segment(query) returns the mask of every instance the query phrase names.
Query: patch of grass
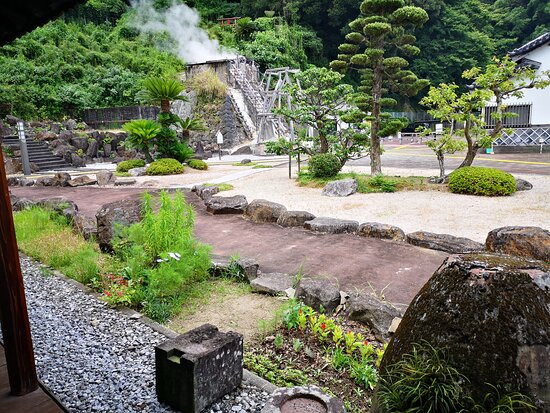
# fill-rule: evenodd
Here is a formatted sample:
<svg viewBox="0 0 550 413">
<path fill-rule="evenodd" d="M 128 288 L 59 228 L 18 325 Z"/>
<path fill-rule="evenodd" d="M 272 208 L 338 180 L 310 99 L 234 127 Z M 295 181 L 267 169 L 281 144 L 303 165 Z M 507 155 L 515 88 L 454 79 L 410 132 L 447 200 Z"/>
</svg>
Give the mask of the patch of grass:
<svg viewBox="0 0 550 413">
<path fill-rule="evenodd" d="M 252 169 L 260 169 L 269 168 L 273 168 L 273 165 L 261 164 L 258 164 L 254 165 Z"/>
<path fill-rule="evenodd" d="M 116 175 L 114 176 L 121 177 L 131 177 L 130 173 L 126 172 L 119 172 L 117 170 L 114 174 Z"/>
<path fill-rule="evenodd" d="M 27 255 L 42 262 L 52 268 L 58 270 L 67 276 L 85 284 L 90 283 L 97 278 L 100 272 L 109 266 L 110 257 L 104 256 L 96 245 L 83 239 L 80 235 L 74 233 L 66 220 L 53 212 L 39 208 L 31 208 L 15 213 L 14 218 L 17 238 L 20 250 Z"/>
<path fill-rule="evenodd" d="M 243 164 L 244 163 L 238 162 L 236 162 L 231 164 L 233 166 L 254 166 L 259 165 L 255 162 L 251 162 Z"/>
<path fill-rule="evenodd" d="M 225 191 L 229 191 L 234 189 L 234 186 L 228 183 L 223 183 L 215 184 L 211 183 L 207 183 L 203 185 L 206 186 L 213 186 L 218 187 L 220 192 Z"/>
<path fill-rule="evenodd" d="M 430 184 L 427 177 L 413 176 L 409 177 L 393 176 L 383 176 L 381 175 L 373 176 L 366 174 L 358 174 L 354 172 L 348 173 L 340 173 L 334 177 L 328 178 L 315 178 L 308 172 L 301 172 L 297 178 L 297 182 L 299 186 L 311 188 L 322 188 L 329 182 L 342 179 L 352 178 L 356 180 L 358 184 L 358 193 L 365 193 L 395 192 L 400 191 L 443 191 L 447 190 L 447 186 L 439 184 Z"/>
</svg>

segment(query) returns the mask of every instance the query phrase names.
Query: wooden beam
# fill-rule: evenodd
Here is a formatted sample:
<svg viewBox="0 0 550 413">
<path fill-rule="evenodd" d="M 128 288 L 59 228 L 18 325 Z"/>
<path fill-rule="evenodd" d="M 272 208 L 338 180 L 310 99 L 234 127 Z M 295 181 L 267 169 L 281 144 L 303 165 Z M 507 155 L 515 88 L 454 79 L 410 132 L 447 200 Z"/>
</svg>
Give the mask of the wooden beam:
<svg viewBox="0 0 550 413">
<path fill-rule="evenodd" d="M 3 336 L 10 388 L 13 395 L 20 396 L 30 393 L 38 388 L 38 381 L 36 373 L 35 363 L 22 276 L 8 187 L 3 158 L 3 154 L 0 149 L 0 317 Z"/>
</svg>

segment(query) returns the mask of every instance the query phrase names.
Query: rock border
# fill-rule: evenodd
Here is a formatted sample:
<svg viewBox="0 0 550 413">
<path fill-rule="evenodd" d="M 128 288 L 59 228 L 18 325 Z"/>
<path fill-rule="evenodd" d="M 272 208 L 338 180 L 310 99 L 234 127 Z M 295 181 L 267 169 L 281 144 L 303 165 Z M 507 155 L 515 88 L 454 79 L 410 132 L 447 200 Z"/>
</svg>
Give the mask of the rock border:
<svg viewBox="0 0 550 413">
<path fill-rule="evenodd" d="M 281 209 L 277 215 L 278 219 L 251 219 L 246 212 L 241 213 L 246 220 L 260 224 L 271 223 L 281 227 L 290 227 L 304 229 L 320 235 L 329 234 L 339 234 L 343 233 L 360 236 L 364 238 L 373 238 L 407 244 L 421 248 L 445 252 L 450 254 L 480 252 L 490 251 L 486 243 L 481 243 L 464 237 L 460 237 L 448 234 L 433 233 L 425 231 L 416 231 L 406 234 L 400 227 L 376 222 L 369 222 L 361 223 L 351 220 L 326 217 L 318 217 L 306 211 L 287 211 L 283 205 L 261 199 L 251 201 L 248 205 L 262 204 Z M 298 214 L 313 218 L 303 221 L 303 225 L 286 225 L 284 219 L 287 214 Z M 207 208 L 209 198 L 204 198 L 201 194 L 202 186 L 194 186 L 191 191 L 196 193 L 199 198 L 203 200 Z M 502 228 L 496 228 L 488 233 L 488 237 L 493 233 Z M 228 198 L 240 197 L 247 199 L 242 195 L 235 195 Z M 419 235 L 427 239 L 419 241 Z M 529 255 L 524 258 L 534 258 Z M 225 198 L 218 195 L 218 199 Z M 541 227 L 541 231 L 548 231 Z M 538 227 L 524 227 L 528 228 L 540 228 Z"/>
</svg>

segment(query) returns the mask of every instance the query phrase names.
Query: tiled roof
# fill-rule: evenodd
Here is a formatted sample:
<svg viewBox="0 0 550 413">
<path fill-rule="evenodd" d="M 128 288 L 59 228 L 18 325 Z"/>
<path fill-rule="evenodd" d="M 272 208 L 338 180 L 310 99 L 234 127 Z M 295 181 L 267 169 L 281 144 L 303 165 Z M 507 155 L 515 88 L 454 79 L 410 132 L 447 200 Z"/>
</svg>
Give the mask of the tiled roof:
<svg viewBox="0 0 550 413">
<path fill-rule="evenodd" d="M 511 56 L 515 56 L 527 53 L 541 46 L 550 41 L 550 32 L 546 32 L 546 33 L 527 43 L 522 46 L 515 49 L 508 53 L 510 57 Z"/>
</svg>

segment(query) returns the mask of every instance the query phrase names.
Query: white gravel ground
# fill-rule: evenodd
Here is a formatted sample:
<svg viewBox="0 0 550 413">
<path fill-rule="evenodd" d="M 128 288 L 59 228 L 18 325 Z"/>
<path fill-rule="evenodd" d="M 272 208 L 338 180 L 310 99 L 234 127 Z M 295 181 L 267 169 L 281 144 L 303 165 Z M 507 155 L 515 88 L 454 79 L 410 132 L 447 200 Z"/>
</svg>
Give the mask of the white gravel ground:
<svg viewBox="0 0 550 413">
<path fill-rule="evenodd" d="M 104 303 L 57 276 L 43 276 L 39 265 L 22 256 L 21 264 L 24 277 L 37 369 L 40 378 L 72 413 L 108 412 L 113 413 L 169 413 L 173 410 L 157 402 L 155 391 L 154 347 L 168 338 L 137 320 L 110 308 Z M 268 393 L 248 384 L 244 384 L 202 413 L 226 412 L 242 412 L 259 413 L 268 398 Z"/>
<path fill-rule="evenodd" d="M 534 175 L 515 175 L 530 182 L 534 185 L 533 190 L 518 192 L 508 197 L 480 197 L 432 191 L 411 191 L 391 193 L 355 194 L 346 198 L 333 198 L 322 196 L 320 189 L 298 187 L 295 180 L 288 180 L 288 168 L 282 167 L 269 170 L 264 173 L 245 177 L 231 182 L 236 188 L 221 195 L 227 196 L 238 194 L 244 194 L 249 202 L 254 199 L 264 199 L 283 204 L 290 210 L 306 210 L 316 215 L 345 219 L 351 219 L 361 222 L 377 222 L 395 225 L 403 229 L 407 233 L 421 230 L 438 233 L 445 233 L 469 238 L 483 243 L 489 231 L 495 228 L 512 225 L 550 227 L 550 176 Z M 433 176 L 438 174 L 436 170 L 418 170 L 385 168 L 383 172 L 387 175 L 400 175 Z M 369 172 L 365 167 L 346 168 L 359 173 Z"/>
</svg>

